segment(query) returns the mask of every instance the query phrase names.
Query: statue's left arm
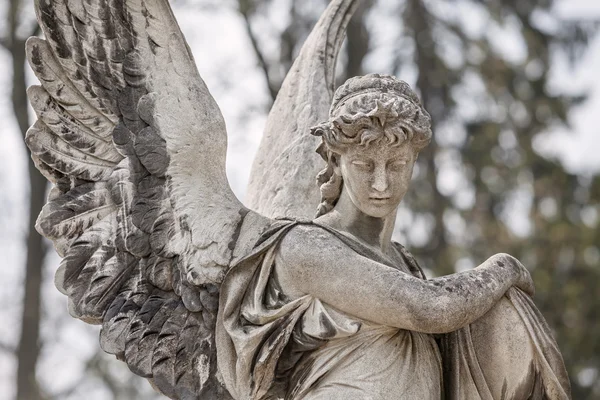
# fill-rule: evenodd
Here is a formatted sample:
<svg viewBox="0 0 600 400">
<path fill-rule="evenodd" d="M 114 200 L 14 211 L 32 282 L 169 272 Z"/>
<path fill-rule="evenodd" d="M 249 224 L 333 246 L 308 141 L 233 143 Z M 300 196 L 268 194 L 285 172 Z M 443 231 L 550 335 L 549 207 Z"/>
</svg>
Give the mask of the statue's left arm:
<svg viewBox="0 0 600 400">
<path fill-rule="evenodd" d="M 562 400 L 570 400 L 570 383 L 561 353 L 550 329 L 543 316 L 534 303 L 531 296 L 513 286 L 505 294 L 489 311 L 472 323 L 456 331 L 439 336 L 444 367 L 445 399 L 458 400 L 468 398 L 480 398 L 484 400 L 500 399 L 547 398 Z M 401 251 L 410 265 L 416 270 L 421 270 L 414 257 L 401 247 Z"/>
<path fill-rule="evenodd" d="M 360 255 L 325 230 L 311 226 L 298 226 L 291 230 L 283 239 L 279 247 L 275 268 L 284 291 L 296 298 L 306 295 L 312 296 L 348 314 L 383 325 L 427 333 L 446 333 L 460 328 L 476 320 L 488 311 L 512 285 L 518 285 L 527 291 L 532 289 L 531 278 L 523 266 L 514 258 L 503 253 L 493 256 L 476 269 L 431 280 L 423 280 Z"/>
</svg>

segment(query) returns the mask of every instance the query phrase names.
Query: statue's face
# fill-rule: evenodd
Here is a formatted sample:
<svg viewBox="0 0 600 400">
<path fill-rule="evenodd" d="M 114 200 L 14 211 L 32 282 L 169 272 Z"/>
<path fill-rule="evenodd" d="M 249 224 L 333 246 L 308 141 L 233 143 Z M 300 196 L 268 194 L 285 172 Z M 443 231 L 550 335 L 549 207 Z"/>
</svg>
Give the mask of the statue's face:
<svg viewBox="0 0 600 400">
<path fill-rule="evenodd" d="M 390 146 L 384 139 L 365 146 L 354 146 L 347 150 L 339 157 L 335 172 L 343 176 L 343 187 L 356 207 L 365 214 L 373 217 L 382 218 L 395 211 L 408 189 L 417 155 L 408 142 L 398 146 Z"/>
</svg>

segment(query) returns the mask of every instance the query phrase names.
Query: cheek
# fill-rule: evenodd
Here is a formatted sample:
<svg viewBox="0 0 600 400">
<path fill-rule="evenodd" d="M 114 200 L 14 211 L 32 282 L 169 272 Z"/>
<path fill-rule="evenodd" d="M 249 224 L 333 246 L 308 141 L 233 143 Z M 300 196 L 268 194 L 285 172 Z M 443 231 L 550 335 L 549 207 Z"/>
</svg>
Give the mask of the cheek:
<svg viewBox="0 0 600 400">
<path fill-rule="evenodd" d="M 353 174 L 352 179 L 348 182 L 351 186 L 352 191 L 356 196 L 361 197 L 368 197 L 370 192 L 370 175 L 367 173 L 363 173 L 359 172 Z"/>
<path fill-rule="evenodd" d="M 359 171 L 352 171 L 352 174 L 346 174 L 342 175 L 344 183 L 343 183 L 351 197 L 356 201 L 362 201 L 368 198 L 370 194 L 370 185 L 369 181 L 370 177 L 368 173 Z"/>
<path fill-rule="evenodd" d="M 391 179 L 393 183 L 394 190 L 397 195 L 404 195 L 408 189 L 412 175 L 412 168 L 407 168 L 405 169 L 392 175 L 394 176 Z"/>
</svg>

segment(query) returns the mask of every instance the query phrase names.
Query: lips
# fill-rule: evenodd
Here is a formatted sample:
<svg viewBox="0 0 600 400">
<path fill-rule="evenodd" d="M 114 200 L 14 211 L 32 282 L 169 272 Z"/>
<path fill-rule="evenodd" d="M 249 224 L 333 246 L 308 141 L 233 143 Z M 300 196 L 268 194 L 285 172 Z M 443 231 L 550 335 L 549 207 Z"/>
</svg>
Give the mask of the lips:
<svg viewBox="0 0 600 400">
<path fill-rule="evenodd" d="M 390 197 L 369 197 L 370 200 L 380 202 L 388 201 L 392 198 Z"/>
</svg>

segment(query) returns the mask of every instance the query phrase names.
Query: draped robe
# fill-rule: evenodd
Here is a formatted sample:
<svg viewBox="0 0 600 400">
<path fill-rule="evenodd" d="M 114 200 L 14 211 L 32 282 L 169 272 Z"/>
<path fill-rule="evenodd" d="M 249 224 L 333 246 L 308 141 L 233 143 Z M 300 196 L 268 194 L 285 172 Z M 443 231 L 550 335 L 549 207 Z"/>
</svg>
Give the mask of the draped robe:
<svg viewBox="0 0 600 400">
<path fill-rule="evenodd" d="M 452 333 L 437 336 L 377 324 L 345 314 L 309 295 L 290 300 L 279 286 L 274 268 L 278 245 L 287 232 L 300 223 L 326 230 L 358 254 L 421 279 L 426 279 L 416 261 L 401 245 L 394 243 L 395 255 L 389 258 L 377 253 L 350 236 L 315 222 L 283 221 L 276 223 L 262 235 L 247 255 L 238 260 L 228 273 L 222 285 L 216 335 L 219 370 L 226 386 L 235 399 L 385 399 L 482 399 L 487 400 L 570 399 L 570 386 L 561 355 L 546 323 L 527 295 L 515 288 L 510 289 L 497 308 L 474 323 Z M 521 336 L 505 338 L 507 343 L 518 339 L 518 346 L 500 346 L 497 352 L 486 353 L 486 337 L 515 328 L 514 323 L 520 328 Z M 493 393 L 499 378 L 502 383 L 502 394 Z M 525 373 L 520 373 L 517 364 L 524 365 Z"/>
</svg>

